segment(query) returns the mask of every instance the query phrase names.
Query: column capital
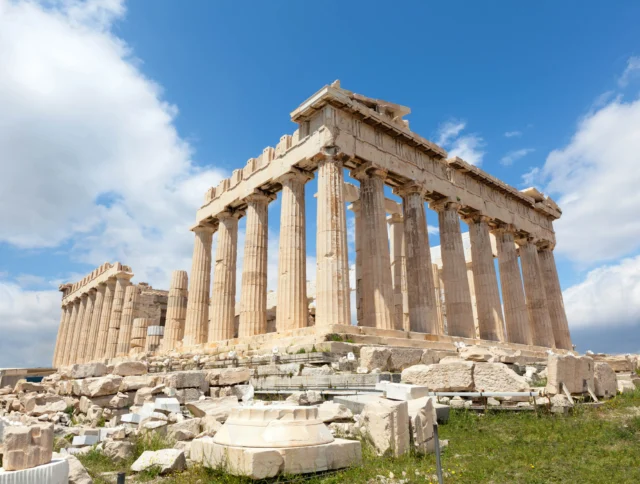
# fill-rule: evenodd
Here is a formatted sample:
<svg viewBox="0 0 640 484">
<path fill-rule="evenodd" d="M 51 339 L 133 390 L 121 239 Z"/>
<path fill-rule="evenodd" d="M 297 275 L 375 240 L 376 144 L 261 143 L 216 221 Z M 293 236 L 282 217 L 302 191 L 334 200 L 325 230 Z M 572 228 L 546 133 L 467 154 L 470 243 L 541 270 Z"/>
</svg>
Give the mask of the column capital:
<svg viewBox="0 0 640 484">
<path fill-rule="evenodd" d="M 363 179 L 374 178 L 378 178 L 384 181 L 387 177 L 389 171 L 376 165 L 371 162 L 367 162 L 360 165 L 354 169 L 350 171 L 351 176 L 356 179 L 362 181 Z"/>
<path fill-rule="evenodd" d="M 555 248 L 555 242 L 543 239 L 539 239 L 536 244 L 539 252 L 544 251 L 553 251 Z"/>
<path fill-rule="evenodd" d="M 401 186 L 396 187 L 393 189 L 393 193 L 401 197 L 404 197 L 411 194 L 419 194 L 423 198 L 429 191 L 422 185 L 416 182 L 412 181 Z"/>
<path fill-rule="evenodd" d="M 347 208 L 354 212 L 355 214 L 359 214 L 361 211 L 361 200 L 357 200 L 353 202 L 347 207 Z"/>
<path fill-rule="evenodd" d="M 227 208 L 227 209 L 217 214 L 216 217 L 219 221 L 227 220 L 233 218 L 238 219 L 244 216 L 245 212 L 242 210 L 235 209 L 231 209 Z"/>
<path fill-rule="evenodd" d="M 81 300 L 83 299 L 87 299 L 89 295 L 87 292 L 80 294 L 80 298 Z"/>
<path fill-rule="evenodd" d="M 538 240 L 529 234 L 518 234 L 514 239 L 517 245 L 521 247 L 529 244 L 536 245 L 537 245 Z"/>
<path fill-rule="evenodd" d="M 212 234 L 215 232 L 216 228 L 212 225 L 207 224 L 203 223 L 200 223 L 190 228 L 190 230 L 197 234 L 208 233 Z"/>
<path fill-rule="evenodd" d="M 398 213 L 392 213 L 386 217 L 387 224 L 391 225 L 393 224 L 400 223 L 404 223 L 404 216 Z"/>
<path fill-rule="evenodd" d="M 488 224 L 492 223 L 492 218 L 486 215 L 481 212 L 477 211 L 472 213 L 462 215 L 462 219 L 466 224 L 475 223 L 479 223 L 484 222 Z"/>
<path fill-rule="evenodd" d="M 120 272 L 115 275 L 116 280 L 125 280 L 129 281 L 133 276 L 133 274 L 125 272 Z"/>
<path fill-rule="evenodd" d="M 456 201 L 457 202 L 452 201 L 448 196 L 444 198 L 436 201 L 429 202 L 429 207 L 433 210 L 438 212 L 442 212 L 452 210 L 458 211 L 462 205 Z"/>
<path fill-rule="evenodd" d="M 515 234 L 516 230 L 515 226 L 511 224 L 499 223 L 494 223 L 491 225 L 491 229 L 490 231 L 495 234 Z"/>
<path fill-rule="evenodd" d="M 292 167 L 288 172 L 282 175 L 275 180 L 280 183 L 283 184 L 289 181 L 296 181 L 301 183 L 305 183 L 314 178 L 313 172 L 308 172 L 295 167 Z"/>
<path fill-rule="evenodd" d="M 271 201 L 276 199 L 276 195 L 271 193 L 266 192 L 258 189 L 257 188 L 254 192 L 244 198 L 247 203 L 268 203 Z"/>
</svg>

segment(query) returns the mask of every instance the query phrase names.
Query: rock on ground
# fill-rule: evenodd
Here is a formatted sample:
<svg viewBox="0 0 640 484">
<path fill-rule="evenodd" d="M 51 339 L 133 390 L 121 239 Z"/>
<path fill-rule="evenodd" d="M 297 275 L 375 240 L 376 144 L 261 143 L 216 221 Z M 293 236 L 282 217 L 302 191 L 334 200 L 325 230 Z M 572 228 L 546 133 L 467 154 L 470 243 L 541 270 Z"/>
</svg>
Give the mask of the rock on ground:
<svg viewBox="0 0 640 484">
<path fill-rule="evenodd" d="M 360 367 L 365 368 L 370 371 L 377 368 L 385 372 L 388 368 L 388 362 L 391 356 L 391 352 L 388 348 L 378 347 L 362 347 L 360 350 Z"/>
<path fill-rule="evenodd" d="M 164 449 L 157 451 L 146 451 L 132 464 L 131 469 L 135 472 L 140 472 L 151 467 L 159 466 L 160 474 L 165 474 L 171 472 L 184 470 L 186 467 L 186 460 L 183 450 L 177 449 Z"/>
<path fill-rule="evenodd" d="M 497 392 L 517 392 L 526 391 L 530 388 L 525 378 L 519 375 L 502 363 L 475 363 L 473 370 L 474 387 L 476 391 Z"/>
<path fill-rule="evenodd" d="M 319 417 L 322 421 L 326 423 L 344 420 L 349 420 L 353 418 L 353 414 L 345 405 L 337 403 L 331 401 L 327 401 L 318 406 L 318 411 Z"/>
<path fill-rule="evenodd" d="M 407 368 L 421 363 L 424 350 L 411 348 L 390 348 L 390 357 L 388 361 L 388 369 L 391 371 L 401 371 Z"/>
<path fill-rule="evenodd" d="M 103 446 L 103 451 L 105 455 L 115 462 L 119 463 L 125 461 L 130 458 L 133 454 L 134 445 L 132 442 L 124 441 L 111 441 L 109 442 L 105 442 Z"/>
<path fill-rule="evenodd" d="M 112 374 L 125 377 L 128 376 L 138 376 L 146 374 L 148 371 L 147 366 L 144 362 L 138 361 L 126 361 L 115 364 Z"/>
<path fill-rule="evenodd" d="M 443 363 L 428 365 L 416 365 L 403 370 L 401 378 L 403 383 L 407 383 L 426 386 L 432 391 L 470 391 L 474 388 L 473 377 L 473 371 L 474 363 L 463 361 L 457 362 Z"/>
<path fill-rule="evenodd" d="M 387 400 L 381 398 L 376 401 L 369 403 L 365 406 L 361 416 L 362 431 L 366 438 L 370 440 L 378 455 L 384 455 L 388 454 L 397 457 L 406 453 L 409 449 L 410 438 L 408 408 L 407 402 L 398 402 Z"/>
<path fill-rule="evenodd" d="M 557 394 L 562 393 L 561 384 L 565 385 L 571 394 L 587 393 L 588 388 L 594 389 L 594 362 L 592 358 L 588 356 L 582 356 L 578 357 L 570 354 L 562 355 L 553 354 L 548 356 L 547 375 L 547 381 L 546 392 L 550 394 Z"/>
<path fill-rule="evenodd" d="M 616 395 L 617 391 L 617 381 L 615 372 L 609 364 L 605 362 L 595 362 L 594 369 L 594 384 L 595 388 L 594 392 L 597 397 L 612 397 Z"/>
</svg>

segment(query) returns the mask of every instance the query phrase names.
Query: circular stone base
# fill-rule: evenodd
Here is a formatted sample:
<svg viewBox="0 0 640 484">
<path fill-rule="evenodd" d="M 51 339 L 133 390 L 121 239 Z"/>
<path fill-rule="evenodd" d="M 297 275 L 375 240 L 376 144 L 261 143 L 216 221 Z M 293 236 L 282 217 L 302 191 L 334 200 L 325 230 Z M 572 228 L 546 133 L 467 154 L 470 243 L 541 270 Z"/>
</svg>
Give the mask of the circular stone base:
<svg viewBox="0 0 640 484">
<path fill-rule="evenodd" d="M 237 407 L 232 410 L 228 419 L 216 434 L 214 438 L 214 443 L 236 447 L 277 448 L 298 447 L 319 445 L 333 442 L 334 438 L 329 430 L 318 416 L 318 407 L 290 406 L 275 406 L 259 406 Z"/>
</svg>

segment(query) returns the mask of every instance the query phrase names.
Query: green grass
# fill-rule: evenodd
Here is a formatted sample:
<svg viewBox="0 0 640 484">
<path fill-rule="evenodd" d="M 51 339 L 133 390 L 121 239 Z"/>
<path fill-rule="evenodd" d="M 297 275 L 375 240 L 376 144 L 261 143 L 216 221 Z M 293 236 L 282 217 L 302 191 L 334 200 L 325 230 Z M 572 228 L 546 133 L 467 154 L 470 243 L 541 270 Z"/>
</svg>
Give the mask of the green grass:
<svg viewBox="0 0 640 484">
<path fill-rule="evenodd" d="M 449 445 L 443 453 L 443 465 L 447 483 L 603 483 L 640 483 L 640 389 L 634 393 L 619 396 L 607 402 L 601 408 L 578 407 L 568 416 L 551 415 L 545 412 L 508 412 L 491 411 L 485 415 L 463 410 L 452 410 L 449 423 L 439 426 L 440 438 L 449 440 Z M 311 484 L 373 483 L 378 475 L 389 476 L 390 471 L 398 478 L 405 478 L 410 483 L 436 482 L 431 478 L 435 473 L 435 456 L 406 455 L 396 459 L 389 457 L 377 457 L 368 445 L 363 444 L 363 466 L 329 474 L 281 477 L 267 482 Z M 255 481 L 227 475 L 223 471 L 194 466 L 185 472 L 153 481 L 169 484 L 194 484 L 198 483 L 247 484 Z M 82 458 L 94 476 L 94 468 L 106 465 L 103 459 L 91 454 Z M 139 476 L 138 481 L 143 482 L 152 479 L 150 475 Z M 153 446 L 162 445 L 158 441 Z"/>
</svg>

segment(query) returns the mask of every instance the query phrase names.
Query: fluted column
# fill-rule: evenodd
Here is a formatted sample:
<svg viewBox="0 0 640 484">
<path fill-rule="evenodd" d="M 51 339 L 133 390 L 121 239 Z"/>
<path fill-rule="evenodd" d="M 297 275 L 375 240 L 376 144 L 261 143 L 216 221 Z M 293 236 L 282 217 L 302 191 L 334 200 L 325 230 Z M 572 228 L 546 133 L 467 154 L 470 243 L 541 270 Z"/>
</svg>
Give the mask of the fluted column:
<svg viewBox="0 0 640 484">
<path fill-rule="evenodd" d="M 317 229 L 317 239 L 316 243 L 317 255 L 316 300 L 316 326 L 326 326 L 336 324 L 350 325 L 350 300 L 349 273 L 344 190 L 343 162 L 331 156 L 319 161 L 318 170 Z"/>
<path fill-rule="evenodd" d="M 402 329 L 402 321 L 396 324 L 393 285 L 392 286 L 390 256 L 386 222 L 384 183 L 386 172 L 380 169 L 367 167 L 354 170 L 351 175 L 360 180 L 360 194 L 363 237 L 363 243 L 366 248 L 367 260 L 363 267 L 363 291 L 364 313 L 363 326 L 368 326 L 384 329 Z"/>
<path fill-rule="evenodd" d="M 308 325 L 308 306 L 306 290 L 306 226 L 305 203 L 305 183 L 313 176 L 297 170 L 288 173 L 279 179 L 282 185 L 278 274 L 276 325 L 278 332 L 305 327 Z"/>
<path fill-rule="evenodd" d="M 404 228 L 404 217 L 396 212 L 387 217 L 387 223 L 389 227 L 389 231 L 392 280 L 394 292 L 394 316 L 397 323 L 401 323 L 402 329 L 406 331 L 410 331 L 406 274 L 406 264 Z"/>
<path fill-rule="evenodd" d="M 227 211 L 218 215 L 219 222 L 218 233 L 218 239 L 215 260 L 214 280 L 212 290 L 208 336 L 208 342 L 212 342 L 231 339 L 234 337 L 234 331 L 236 287 L 237 240 L 238 230 L 238 218 L 242 216 L 240 212 L 231 212 Z"/>
<path fill-rule="evenodd" d="M 130 285 L 125 288 L 124 301 L 120 326 L 117 343 L 116 356 L 125 356 L 129 354 L 131 339 L 131 335 L 133 323 L 135 308 L 138 299 L 139 291 L 137 285 Z"/>
<path fill-rule="evenodd" d="M 97 342 L 94 353 L 93 360 L 99 360 L 105 358 L 106 352 L 110 321 L 113 304 L 113 300 L 115 292 L 116 283 L 115 279 L 108 279 L 105 284 L 99 286 L 104 287 L 104 293 L 103 302 L 99 325 Z"/>
<path fill-rule="evenodd" d="M 72 309 L 70 304 L 62 306 L 61 315 L 61 319 L 57 336 L 53 359 L 53 367 L 58 367 L 64 348 L 66 333 L 70 316 Z"/>
<path fill-rule="evenodd" d="M 522 238 L 517 240 L 519 247 L 523 280 L 526 298 L 526 303 L 531 331 L 532 344 L 539 346 L 550 347 L 554 347 L 555 341 L 547 304 L 545 289 L 539 264 L 537 247 L 531 238 Z"/>
<path fill-rule="evenodd" d="M 247 203 L 246 230 L 241 287 L 241 299 L 239 323 L 239 337 L 243 337 L 266 333 L 267 325 L 266 303 L 267 295 L 267 262 L 268 240 L 268 203 L 273 198 L 264 193 L 254 193 L 245 199 Z"/>
<path fill-rule="evenodd" d="M 75 364 L 80 362 L 78 357 L 80 346 L 80 341 L 85 322 L 84 317 L 87 304 L 88 294 L 86 292 L 80 296 L 80 304 L 77 315 L 71 342 L 71 347 L 69 359 L 69 364 Z"/>
<path fill-rule="evenodd" d="M 538 257 L 543 280 L 544 282 L 548 308 L 555 341 L 556 348 L 572 350 L 572 343 L 567 318 L 564 306 L 561 288 L 553 251 L 550 247 L 546 247 L 539 250 Z"/>
<path fill-rule="evenodd" d="M 472 268 L 480 339 L 496 341 L 505 341 L 503 317 L 491 242 L 488 222 L 490 218 L 478 214 L 465 219 L 469 226 L 472 260 L 471 266 Z"/>
<path fill-rule="evenodd" d="M 211 265 L 212 238 L 215 231 L 213 227 L 205 226 L 194 227 L 195 238 L 190 279 L 189 293 L 184 331 L 183 347 L 187 347 L 207 342 L 207 336 L 209 316 Z"/>
<path fill-rule="evenodd" d="M 446 310 L 445 308 L 443 295 L 444 291 L 441 275 L 441 270 L 438 265 L 432 263 L 433 280 L 435 287 L 435 300 L 437 312 L 437 322 L 438 334 L 448 334 L 445 330 Z"/>
<path fill-rule="evenodd" d="M 355 273 L 356 285 L 355 290 L 356 312 L 356 322 L 358 326 L 363 326 L 363 313 L 364 309 L 362 291 L 362 276 L 363 278 L 362 266 L 365 256 L 363 251 L 362 234 L 361 201 L 356 199 L 348 208 L 354 212 L 355 240 Z"/>
<path fill-rule="evenodd" d="M 184 331 L 184 327 L 187 310 L 188 292 L 188 277 L 186 271 L 180 270 L 174 270 L 172 274 L 168 298 L 165 330 L 162 342 L 162 347 L 163 351 L 168 351 L 174 349 L 179 341 L 183 340 Z"/>
<path fill-rule="evenodd" d="M 65 339 L 63 348 L 59 363 L 60 366 L 69 364 L 71 353 L 73 337 L 77 320 L 77 317 L 80 305 L 80 299 L 76 299 L 71 302 L 71 313 L 69 317 L 68 327 L 65 335 Z"/>
<path fill-rule="evenodd" d="M 109 359 L 115 357 L 117 353 L 117 346 L 124 305 L 126 287 L 129 285 L 130 274 L 116 274 L 116 283 L 110 319 L 108 332 L 105 358 Z"/>
<path fill-rule="evenodd" d="M 156 324 L 155 320 L 147 318 L 135 318 L 132 325 L 130 348 L 130 354 L 140 353 L 145 351 L 147 334 L 147 328 Z"/>
<path fill-rule="evenodd" d="M 87 347 L 84 356 L 84 361 L 94 361 L 97 342 L 98 342 L 101 317 L 104 301 L 105 287 L 102 283 L 95 289 L 95 298 L 89 331 L 87 338 Z"/>
<path fill-rule="evenodd" d="M 439 334 L 437 309 L 429 240 L 422 188 L 416 185 L 410 185 L 397 191 L 403 198 L 403 204 L 406 256 L 408 298 L 410 326 L 411 331 L 435 334 Z"/>
<path fill-rule="evenodd" d="M 438 211 L 444 286 L 448 335 L 471 338 L 475 338 L 475 332 L 471 299 L 458 211 L 460 204 L 444 200 L 446 201 L 433 203 L 432 208 Z"/>
<path fill-rule="evenodd" d="M 500 282 L 506 327 L 506 338 L 510 343 L 531 344 L 531 335 L 523 287 L 514 240 L 514 230 L 512 226 L 506 225 L 501 225 L 493 230 L 496 238 L 499 266 Z"/>
<path fill-rule="evenodd" d="M 96 290 L 92 288 L 88 292 L 87 300 L 80 336 L 77 355 L 77 362 L 82 363 L 86 361 L 86 354 L 93 352 L 93 345 L 89 343 L 89 334 L 90 334 L 95 301 L 96 297 Z"/>
</svg>

